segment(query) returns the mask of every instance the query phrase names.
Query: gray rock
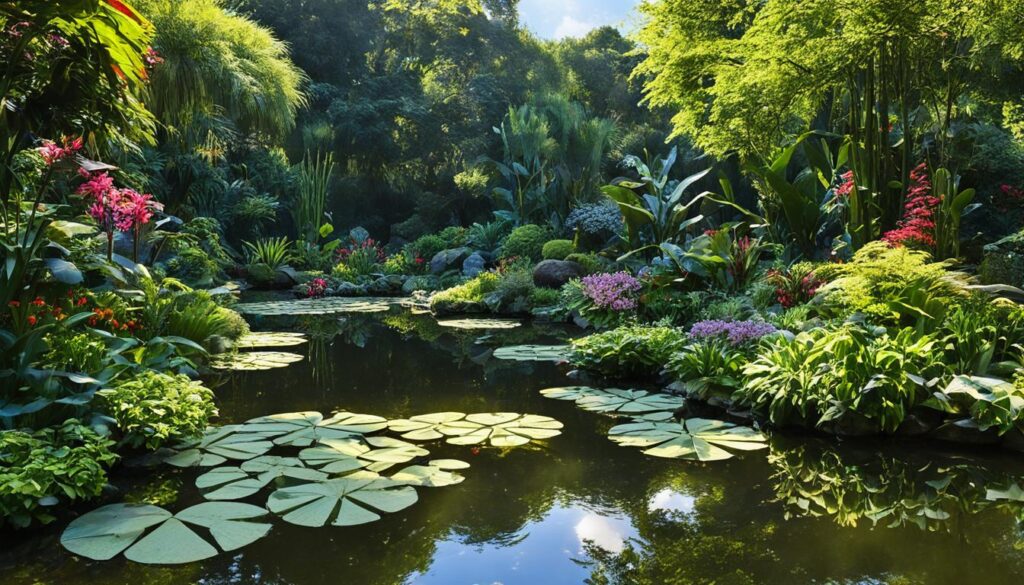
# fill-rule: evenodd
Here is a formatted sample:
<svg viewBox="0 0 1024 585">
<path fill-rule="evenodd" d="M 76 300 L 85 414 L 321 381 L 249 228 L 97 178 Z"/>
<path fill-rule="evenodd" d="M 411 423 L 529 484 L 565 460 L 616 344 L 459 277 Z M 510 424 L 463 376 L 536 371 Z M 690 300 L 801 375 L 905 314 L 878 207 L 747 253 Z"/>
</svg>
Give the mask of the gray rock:
<svg viewBox="0 0 1024 585">
<path fill-rule="evenodd" d="M 462 265 L 462 271 L 465 277 L 474 278 L 484 271 L 487 262 L 483 256 L 479 252 L 475 252 L 467 258 Z"/>
<path fill-rule="evenodd" d="M 342 282 L 337 285 L 335 291 L 336 295 L 348 297 L 353 296 L 363 296 L 366 292 L 366 288 L 357 284 L 349 282 Z"/>
<path fill-rule="evenodd" d="M 369 232 L 365 228 L 361 227 L 356 227 L 351 229 L 349 233 L 349 237 L 355 244 L 360 245 L 369 238 Z"/>
<path fill-rule="evenodd" d="M 574 278 L 578 278 L 585 275 L 585 271 L 582 265 L 575 262 L 555 260 L 546 260 L 539 263 L 534 269 L 533 275 L 535 286 L 556 289 L 560 288 Z"/>
<path fill-rule="evenodd" d="M 438 275 L 450 270 L 460 270 L 464 261 L 472 254 L 472 250 L 464 247 L 445 250 L 437 253 L 430 261 L 430 269 L 432 274 Z"/>
</svg>

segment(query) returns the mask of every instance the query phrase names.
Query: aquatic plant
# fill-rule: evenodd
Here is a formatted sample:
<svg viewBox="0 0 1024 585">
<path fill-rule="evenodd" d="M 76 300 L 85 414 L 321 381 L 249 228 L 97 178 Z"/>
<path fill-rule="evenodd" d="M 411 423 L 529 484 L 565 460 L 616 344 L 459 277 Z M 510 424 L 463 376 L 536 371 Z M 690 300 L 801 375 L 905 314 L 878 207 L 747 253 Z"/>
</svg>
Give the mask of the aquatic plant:
<svg viewBox="0 0 1024 585">
<path fill-rule="evenodd" d="M 730 459 L 734 455 L 725 449 L 748 451 L 764 449 L 768 447 L 765 436 L 750 428 L 715 420 L 694 418 L 678 422 L 654 422 L 644 421 L 628 423 L 616 426 L 609 430 L 609 439 L 622 446 L 637 447 L 644 449 L 643 453 L 656 457 L 705 461 Z"/>
</svg>

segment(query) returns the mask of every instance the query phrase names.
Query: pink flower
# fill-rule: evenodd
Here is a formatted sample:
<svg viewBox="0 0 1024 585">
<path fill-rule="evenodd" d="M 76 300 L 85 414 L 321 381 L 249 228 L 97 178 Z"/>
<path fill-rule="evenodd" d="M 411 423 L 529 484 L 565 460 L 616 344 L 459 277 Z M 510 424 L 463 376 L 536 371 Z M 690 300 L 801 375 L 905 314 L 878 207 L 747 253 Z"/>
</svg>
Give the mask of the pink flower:
<svg viewBox="0 0 1024 585">
<path fill-rule="evenodd" d="M 927 166 L 922 162 L 911 174 L 911 183 L 907 196 L 907 201 L 903 218 L 898 224 L 897 229 L 885 233 L 881 238 L 892 246 L 904 246 L 913 247 L 932 248 L 936 245 L 934 216 L 935 210 L 942 202 L 940 198 L 931 195 L 932 187 L 927 172 Z"/>
<path fill-rule="evenodd" d="M 638 305 L 636 295 L 642 288 L 641 282 L 625 271 L 612 274 L 600 274 L 588 276 L 581 279 L 584 294 L 593 302 L 596 307 L 616 311 L 627 311 L 635 309 Z"/>
<path fill-rule="evenodd" d="M 64 137 L 60 146 L 55 141 L 44 140 L 38 151 L 47 166 L 51 166 L 61 161 L 74 155 L 82 148 L 84 144 L 81 138 L 72 139 Z"/>
<path fill-rule="evenodd" d="M 846 198 L 851 194 L 856 186 L 854 173 L 853 171 L 849 171 L 840 177 L 842 181 L 835 189 L 835 198 Z"/>
</svg>

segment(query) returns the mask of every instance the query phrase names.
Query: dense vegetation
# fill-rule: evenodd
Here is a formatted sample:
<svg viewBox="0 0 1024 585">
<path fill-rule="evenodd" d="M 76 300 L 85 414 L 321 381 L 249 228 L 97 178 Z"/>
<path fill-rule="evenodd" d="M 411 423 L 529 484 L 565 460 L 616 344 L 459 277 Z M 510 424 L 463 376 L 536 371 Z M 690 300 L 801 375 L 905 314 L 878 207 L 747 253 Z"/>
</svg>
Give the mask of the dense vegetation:
<svg viewBox="0 0 1024 585">
<path fill-rule="evenodd" d="M 468 0 L 426 2 L 335 0 L 24 0 L 0 3 L 0 50 L 6 64 L 0 113 L 0 304 L 0 522 L 20 527 L 52 519 L 55 505 L 97 497 L 118 457 L 196 437 L 217 414 L 207 375 L 250 330 L 234 307 L 238 288 L 276 289 L 300 298 L 408 296 L 437 315 L 492 313 L 568 322 L 601 331 L 574 341 L 571 362 L 591 376 L 660 383 L 686 399 L 685 410 L 846 435 L 899 433 L 1017 445 L 1024 426 L 1024 249 L 1024 57 L 1020 2 L 708 2 L 677 0 L 641 3 L 646 22 L 633 40 L 607 27 L 575 40 L 541 41 L 519 25 L 515 2 Z"/>
</svg>

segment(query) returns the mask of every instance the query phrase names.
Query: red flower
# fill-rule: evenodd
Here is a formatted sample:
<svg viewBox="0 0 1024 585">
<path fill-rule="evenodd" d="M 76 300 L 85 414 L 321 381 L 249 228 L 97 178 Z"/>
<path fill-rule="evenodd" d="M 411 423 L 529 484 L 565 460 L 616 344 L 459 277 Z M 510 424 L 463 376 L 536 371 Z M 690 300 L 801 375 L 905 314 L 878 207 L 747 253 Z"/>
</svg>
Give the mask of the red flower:
<svg viewBox="0 0 1024 585">
<path fill-rule="evenodd" d="M 43 306 L 46 304 L 44 300 L 40 297 L 36 297 L 31 303 L 33 305 L 39 307 Z"/>
<path fill-rule="evenodd" d="M 136 12 L 119 0 L 105 0 L 107 4 L 111 6 L 115 10 L 127 16 L 136 22 L 142 25 L 142 20 Z"/>
<path fill-rule="evenodd" d="M 12 308 L 16 308 L 20 307 L 21 303 L 19 301 L 13 300 L 8 303 L 8 306 Z"/>
<path fill-rule="evenodd" d="M 38 321 L 36 317 L 31 315 L 27 317 L 27 322 L 29 326 L 34 326 L 37 324 L 37 320 Z"/>
</svg>

